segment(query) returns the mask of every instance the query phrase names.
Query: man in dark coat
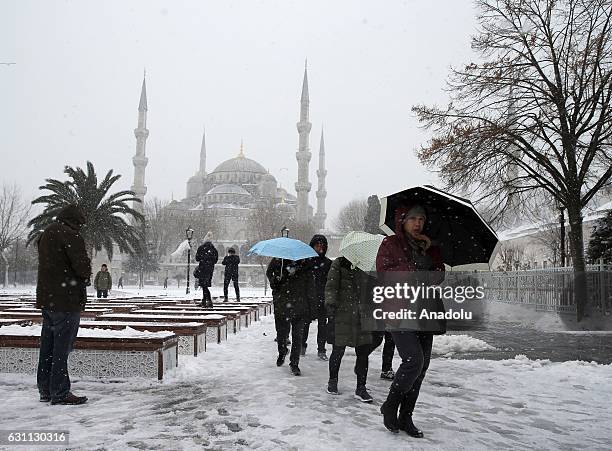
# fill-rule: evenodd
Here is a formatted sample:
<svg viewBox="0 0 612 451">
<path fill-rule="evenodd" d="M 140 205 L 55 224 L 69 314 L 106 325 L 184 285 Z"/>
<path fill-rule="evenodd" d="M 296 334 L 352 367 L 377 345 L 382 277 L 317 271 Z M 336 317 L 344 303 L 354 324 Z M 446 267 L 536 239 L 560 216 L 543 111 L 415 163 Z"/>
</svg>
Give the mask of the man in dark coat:
<svg viewBox="0 0 612 451">
<path fill-rule="evenodd" d="M 235 250 L 232 248 L 228 248 L 228 255 L 224 257 L 222 263 L 225 267 L 224 276 L 224 301 L 227 302 L 228 300 L 228 288 L 230 281 L 233 281 L 234 288 L 237 302 L 241 301 L 240 300 L 240 292 L 238 280 L 239 272 L 238 268 L 240 261 L 240 257 L 235 254 Z"/>
<path fill-rule="evenodd" d="M 69 205 L 60 211 L 54 222 L 47 226 L 38 240 L 38 276 L 36 292 L 36 307 L 42 310 L 43 323 L 41 333 L 37 379 L 37 384 L 41 402 L 51 401 L 51 404 L 84 404 L 88 398 L 72 395 L 67 362 L 79 329 L 80 319 L 80 312 L 84 310 L 86 301 L 86 289 L 91 276 L 91 263 L 86 250 L 85 243 L 79 232 L 85 221 L 84 214 L 77 205 Z"/>
<path fill-rule="evenodd" d="M 301 375 L 299 364 L 302 342 L 302 335 L 304 327 L 304 319 L 310 315 L 310 300 L 313 295 L 312 290 L 312 276 L 308 268 L 307 260 L 294 261 L 275 258 L 269 263 L 266 273 L 272 292 L 274 307 L 275 324 L 277 333 L 278 357 L 276 366 L 282 366 L 285 360 L 287 352 L 287 342 L 290 329 L 292 334 L 291 342 L 290 367 L 293 374 L 297 376 Z"/>
<path fill-rule="evenodd" d="M 308 335 L 311 321 L 317 320 L 317 348 L 319 360 L 328 360 L 325 346 L 326 340 L 327 318 L 325 307 L 325 287 L 328 275 L 332 262 L 326 255 L 328 247 L 328 241 L 324 235 L 316 234 L 311 239 L 310 246 L 317 252 L 318 256 L 310 259 L 310 270 L 313 278 L 314 294 L 310 308 L 311 313 L 310 318 L 306 319 L 303 333 L 302 356 L 306 353 Z"/>
<path fill-rule="evenodd" d="M 211 308 L 213 305 L 209 287 L 211 286 L 212 278 L 214 271 L 214 267 L 218 260 L 218 253 L 211 241 L 212 235 L 207 233 L 204 243 L 198 247 L 196 254 L 196 260 L 199 264 L 194 275 L 198 280 L 198 285 L 203 289 L 203 297 L 201 305 L 203 307 Z"/>
<path fill-rule="evenodd" d="M 97 298 L 107 298 L 109 290 L 112 288 L 112 278 L 110 273 L 106 264 L 102 264 L 101 269 L 96 275 L 94 279 L 94 287 L 97 292 Z"/>
</svg>

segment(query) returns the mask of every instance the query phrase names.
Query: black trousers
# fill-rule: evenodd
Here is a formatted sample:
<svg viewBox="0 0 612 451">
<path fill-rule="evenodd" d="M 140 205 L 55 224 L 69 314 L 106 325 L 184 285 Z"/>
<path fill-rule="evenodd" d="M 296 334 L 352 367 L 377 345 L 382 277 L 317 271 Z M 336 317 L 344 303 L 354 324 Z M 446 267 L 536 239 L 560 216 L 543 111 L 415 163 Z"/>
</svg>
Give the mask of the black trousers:
<svg viewBox="0 0 612 451">
<path fill-rule="evenodd" d="M 373 333 L 373 350 L 377 348 L 382 342 L 384 337 L 384 345 L 382 355 L 382 367 L 381 371 L 386 372 L 392 370 L 392 363 L 394 355 L 395 348 L 395 344 L 392 336 L 390 332 L 378 331 Z"/>
<path fill-rule="evenodd" d="M 401 405 L 400 410 L 408 413 L 412 413 L 418 398 L 421 385 L 429 366 L 433 341 L 433 335 L 430 333 L 425 333 L 410 331 L 393 331 L 392 334 L 402 362 L 396 373 L 390 390 L 396 391 L 402 395 Z"/>
<path fill-rule="evenodd" d="M 238 280 L 238 274 L 228 274 L 226 273 L 224 277 L 224 297 L 227 302 L 228 296 L 228 288 L 230 281 L 233 281 L 233 286 L 234 288 L 237 301 L 241 300 L 240 299 L 240 292 Z"/>
<path fill-rule="evenodd" d="M 50 396 L 52 400 L 62 400 L 69 394 L 71 385 L 68 373 L 68 356 L 71 351 L 78 332 L 80 321 L 80 312 L 57 312 L 44 309 L 42 311 L 43 321 L 41 335 L 37 376 L 37 384 L 40 395 Z"/>
<path fill-rule="evenodd" d="M 290 365 L 299 365 L 300 354 L 302 343 L 302 336 L 304 325 L 304 320 L 300 317 L 287 316 L 275 313 L 275 323 L 277 335 L 277 344 L 279 354 L 286 355 L 287 351 L 287 340 L 291 329 L 291 342 Z"/>
<path fill-rule="evenodd" d="M 317 314 L 317 348 L 318 352 L 325 352 L 326 350 L 327 320 L 326 312 L 325 310 L 324 303 L 319 303 Z M 303 333 L 303 341 L 302 345 L 304 349 L 307 347 L 307 341 L 309 333 L 310 321 L 305 321 Z"/>
<path fill-rule="evenodd" d="M 213 307 L 211 294 L 209 288 L 210 287 L 202 286 L 203 295 L 202 302 L 202 306 L 207 307 Z"/>
<path fill-rule="evenodd" d="M 108 290 L 102 290 L 98 289 L 97 292 L 97 298 L 107 298 L 108 296 Z"/>
<path fill-rule="evenodd" d="M 357 377 L 357 387 L 366 385 L 368 369 L 368 357 L 375 347 L 371 344 L 365 344 L 355 347 L 356 357 L 357 355 L 354 371 Z M 341 363 L 341 361 L 345 351 L 345 346 L 338 346 L 334 345 L 329 361 L 329 374 L 330 379 L 338 379 L 338 375 Z"/>
</svg>

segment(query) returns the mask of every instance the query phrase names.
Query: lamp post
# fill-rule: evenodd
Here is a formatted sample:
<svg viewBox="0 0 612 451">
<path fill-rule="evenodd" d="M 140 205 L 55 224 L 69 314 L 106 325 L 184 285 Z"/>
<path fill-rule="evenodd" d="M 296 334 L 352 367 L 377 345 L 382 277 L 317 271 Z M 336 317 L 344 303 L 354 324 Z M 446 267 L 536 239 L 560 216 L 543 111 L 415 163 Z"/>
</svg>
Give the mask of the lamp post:
<svg viewBox="0 0 612 451">
<path fill-rule="evenodd" d="M 185 230 L 186 237 L 189 247 L 188 246 L 187 261 L 187 275 L 186 294 L 190 294 L 190 266 L 191 244 L 191 240 L 193 236 L 194 230 L 189 227 Z"/>
</svg>

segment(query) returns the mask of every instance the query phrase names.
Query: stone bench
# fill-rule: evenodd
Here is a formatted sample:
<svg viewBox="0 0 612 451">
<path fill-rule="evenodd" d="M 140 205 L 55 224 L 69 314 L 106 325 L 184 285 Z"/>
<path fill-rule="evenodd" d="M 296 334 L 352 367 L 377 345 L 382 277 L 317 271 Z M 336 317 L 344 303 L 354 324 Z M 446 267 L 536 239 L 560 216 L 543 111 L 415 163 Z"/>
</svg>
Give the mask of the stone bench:
<svg viewBox="0 0 612 451">
<path fill-rule="evenodd" d="M 22 325 L 29 324 L 32 322 L 26 319 L 10 319 L 0 318 L 0 327 L 4 325 Z"/>
<path fill-rule="evenodd" d="M 68 363 L 70 374 L 76 376 L 105 377 L 115 377 L 122 378 L 135 377 L 156 378 L 161 380 L 166 373 L 178 365 L 178 337 L 170 332 L 139 332 L 127 329 L 114 331 L 110 330 L 80 328 L 73 351 L 70 355 Z M 41 326 L 13 326 L 0 327 L 0 372 L 36 374 L 38 364 Z"/>
<path fill-rule="evenodd" d="M 0 303 L 0 311 L 4 311 L 9 309 L 20 308 L 27 308 L 34 307 L 34 304 L 24 303 L 13 302 L 9 303 Z"/>
<path fill-rule="evenodd" d="M 0 311 L 0 319 L 19 319 L 28 320 L 34 323 L 42 323 L 42 314 L 41 310 L 36 309 L 32 309 L 27 311 L 23 311 L 21 309 L 17 310 L 10 310 Z M 94 318 L 103 314 L 113 313 L 111 309 L 104 309 L 104 312 L 93 312 L 89 311 L 81 312 L 81 318 Z"/>
<path fill-rule="evenodd" d="M 173 323 L 169 322 L 161 323 L 151 322 L 119 321 L 84 320 L 80 322 L 80 328 L 97 328 L 119 330 L 124 329 L 128 327 L 135 330 L 152 332 L 167 331 L 171 332 L 179 337 L 178 346 L 178 352 L 182 355 L 191 355 L 196 356 L 206 351 L 206 338 L 207 326 L 199 322 L 193 322 Z"/>
<path fill-rule="evenodd" d="M 180 311 L 195 312 L 227 315 L 233 319 L 238 319 L 239 320 L 235 328 L 234 333 L 237 333 L 241 328 L 250 326 L 249 325 L 254 321 L 258 320 L 258 313 L 256 309 L 248 307 L 233 308 L 223 308 L 222 306 L 210 308 L 205 308 L 189 304 L 180 304 L 176 306 L 159 306 L 155 308 L 155 310 L 164 311 Z M 236 317 L 236 313 L 238 313 L 239 317 Z"/>
<path fill-rule="evenodd" d="M 142 308 L 135 304 L 131 304 L 97 303 L 91 303 L 89 302 L 85 305 L 89 308 L 99 308 L 110 309 L 114 313 L 128 313 L 135 310 Z"/>
<path fill-rule="evenodd" d="M 228 329 L 226 316 L 220 315 L 180 315 L 160 314 L 156 315 L 129 313 L 114 313 L 110 314 L 106 314 L 96 318 L 97 321 L 115 321 L 173 323 L 195 322 L 205 324 L 207 328 L 206 333 L 206 339 L 207 343 L 218 343 L 227 340 L 227 331 Z"/>
<path fill-rule="evenodd" d="M 221 311 L 210 309 L 196 308 L 198 309 L 181 309 L 179 307 L 170 310 L 166 309 L 141 309 L 132 313 L 136 314 L 157 315 L 176 315 L 181 316 L 202 315 L 215 314 L 224 316 L 226 319 L 228 331 L 235 334 L 240 331 L 241 327 L 245 327 L 248 322 L 248 313 L 241 314 L 239 311 Z"/>
</svg>

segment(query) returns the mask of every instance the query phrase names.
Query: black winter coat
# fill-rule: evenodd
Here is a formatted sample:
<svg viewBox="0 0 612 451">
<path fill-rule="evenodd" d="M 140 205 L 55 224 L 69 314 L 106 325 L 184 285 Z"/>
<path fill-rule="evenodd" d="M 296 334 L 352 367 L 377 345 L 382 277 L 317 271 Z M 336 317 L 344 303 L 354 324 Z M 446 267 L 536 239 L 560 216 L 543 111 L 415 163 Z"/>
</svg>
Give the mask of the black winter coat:
<svg viewBox="0 0 612 451">
<path fill-rule="evenodd" d="M 346 346 L 353 347 L 372 343 L 372 332 L 377 330 L 377 325 L 373 315 L 374 304 L 372 297 L 372 290 L 376 280 L 360 269 L 352 266 L 350 262 L 344 257 L 338 257 L 332 264 L 328 277 L 326 287 L 325 304 L 329 317 L 327 342 L 339 346 Z"/>
<path fill-rule="evenodd" d="M 228 255 L 224 257 L 222 263 L 225 267 L 225 277 L 227 278 L 231 276 L 238 276 L 239 271 L 238 270 L 238 266 L 240 263 L 240 257 L 234 254 L 232 255 Z"/>
<path fill-rule="evenodd" d="M 71 205 L 60 211 L 55 222 L 47 226 L 38 240 L 38 274 L 36 292 L 36 308 L 62 312 L 76 312 L 84 310 L 86 299 L 86 287 L 91 276 L 91 263 L 87 253 L 84 240 L 78 231 L 85 222 L 83 214 L 78 207 Z"/>
<path fill-rule="evenodd" d="M 275 314 L 289 318 L 300 318 L 309 319 L 311 315 L 310 308 L 314 294 L 312 279 L 312 275 L 309 269 L 307 262 L 303 260 L 297 261 L 285 260 L 274 258 L 269 264 L 266 273 L 272 292 Z"/>
<path fill-rule="evenodd" d="M 209 240 L 198 247 L 196 254 L 196 260 L 199 264 L 195 274 L 194 275 L 198 280 L 198 285 L 202 287 L 210 287 L 211 285 L 214 267 L 218 260 L 218 253 L 213 244 Z"/>
</svg>

